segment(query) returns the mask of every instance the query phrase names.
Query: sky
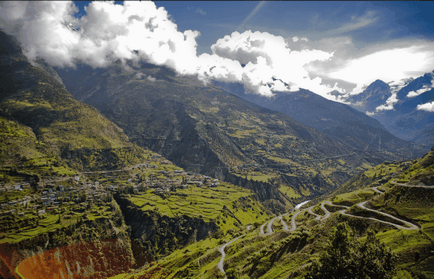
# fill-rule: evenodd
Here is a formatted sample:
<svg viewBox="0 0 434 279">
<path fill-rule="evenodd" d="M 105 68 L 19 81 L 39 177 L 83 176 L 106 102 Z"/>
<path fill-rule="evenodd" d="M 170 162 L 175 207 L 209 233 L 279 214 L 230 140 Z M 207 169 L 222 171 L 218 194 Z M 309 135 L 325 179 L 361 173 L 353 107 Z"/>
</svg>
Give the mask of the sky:
<svg viewBox="0 0 434 279">
<path fill-rule="evenodd" d="M 182 75 L 195 75 L 206 84 L 212 79 L 228 82 L 242 82 L 247 90 L 253 93 L 270 96 L 277 91 L 295 92 L 302 88 L 310 90 L 330 100 L 336 100 L 336 94 L 328 94 L 336 89 L 344 96 L 361 93 L 363 88 L 378 79 L 397 86 L 405 79 L 418 77 L 434 70 L 434 2 L 392 2 L 320 1 L 316 2 L 278 1 L 118 1 L 114 2 L 66 1 L 53 2 L 49 1 L 5 1 L 0 3 L 0 28 L 17 37 L 24 47 L 26 55 L 32 60 L 39 56 L 54 66 L 72 67 L 78 63 L 86 63 L 95 67 L 105 67 L 116 60 L 139 60 L 171 68 Z M 385 108 L 396 101 L 391 97 Z"/>
</svg>

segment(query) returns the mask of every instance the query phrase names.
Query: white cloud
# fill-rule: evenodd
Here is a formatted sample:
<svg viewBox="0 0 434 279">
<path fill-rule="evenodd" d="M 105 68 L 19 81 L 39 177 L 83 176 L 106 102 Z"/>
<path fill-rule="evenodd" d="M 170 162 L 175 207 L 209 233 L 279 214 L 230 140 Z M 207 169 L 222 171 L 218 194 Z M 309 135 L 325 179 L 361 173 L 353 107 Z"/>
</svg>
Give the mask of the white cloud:
<svg viewBox="0 0 434 279">
<path fill-rule="evenodd" d="M 397 95 L 397 93 L 392 93 L 392 95 L 386 100 L 386 104 L 385 105 L 381 105 L 376 108 L 376 112 L 387 110 L 393 110 L 394 108 L 394 104 L 398 102 Z"/>
<path fill-rule="evenodd" d="M 112 2 L 92 2 L 86 9 L 87 15 L 77 20 L 71 15 L 77 10 L 72 2 L 37 1 L 33 2 L 1 2 L 0 27 L 16 36 L 24 46 L 27 55 L 31 60 L 39 56 L 47 60 L 50 64 L 60 66 L 73 66 L 76 61 L 82 61 L 95 67 L 103 67 L 118 59 L 142 59 L 158 65 L 168 65 L 181 72 L 195 71 L 189 67 L 191 60 L 196 59 L 196 38 L 200 32 L 188 30 L 184 32 L 178 32 L 176 24 L 171 21 L 167 12 L 164 8 L 157 8 L 153 2 L 135 2 L 125 1 L 123 5 L 116 5 Z M 74 31 L 67 26 L 69 22 L 80 27 L 79 31 Z"/>
<path fill-rule="evenodd" d="M 146 76 L 146 75 L 140 72 L 139 72 L 134 76 L 138 79 L 141 80 L 145 78 Z"/>
<path fill-rule="evenodd" d="M 152 82 L 155 82 L 156 80 L 157 79 L 151 76 L 148 76 L 147 79 Z"/>
<path fill-rule="evenodd" d="M 335 71 L 328 74 L 329 77 L 340 79 L 352 82 L 360 86 L 362 84 L 367 85 L 378 79 L 379 79 L 385 82 L 389 82 L 397 79 L 401 79 L 410 77 L 409 72 L 417 71 L 422 73 L 429 71 L 434 63 L 434 53 L 433 49 L 427 49 L 417 46 L 411 46 L 411 47 L 392 49 L 388 49 L 380 51 L 347 61 L 345 66 Z M 352 93 L 361 93 L 354 90 Z"/>
<path fill-rule="evenodd" d="M 347 32 L 356 30 L 362 28 L 363 28 L 377 21 L 376 12 L 374 11 L 368 11 L 364 16 L 358 17 L 353 16 L 351 22 L 345 24 L 338 28 L 332 30 L 326 31 L 327 36 L 333 36 L 342 34 Z"/>
<path fill-rule="evenodd" d="M 317 93 L 326 95 L 329 92 L 339 88 L 322 84 L 321 77 L 309 78 L 309 72 L 303 67 L 313 61 L 324 61 L 330 59 L 333 54 L 328 52 L 317 50 L 306 50 L 294 51 L 289 48 L 286 40 L 280 36 L 275 36 L 266 32 L 256 32 L 246 31 L 242 33 L 234 32 L 230 35 L 220 39 L 211 47 L 214 55 L 236 61 L 245 66 L 242 68 L 233 69 L 233 72 L 241 71 L 242 80 L 247 88 L 255 92 L 259 92 L 265 95 L 271 95 L 271 89 L 283 91 L 296 91 L 301 87 L 312 90 Z M 234 77 L 240 75 L 234 73 Z M 208 76 L 212 77 L 211 72 Z"/>
<path fill-rule="evenodd" d="M 271 95 L 273 91 L 295 91 L 303 87 L 331 100 L 337 100 L 329 92 L 336 90 L 342 93 L 356 92 L 377 79 L 387 82 L 407 77 L 415 73 L 431 71 L 434 64 L 434 43 L 421 42 L 414 46 L 414 42 L 394 45 L 383 45 L 357 51 L 349 37 L 335 37 L 313 41 L 299 35 L 288 39 L 265 32 L 235 32 L 218 40 L 212 46 L 212 54 L 197 55 L 197 45 L 196 38 L 201 34 L 197 31 L 188 30 L 181 32 L 163 7 L 157 8 L 153 2 L 124 1 L 124 5 L 116 5 L 112 2 L 92 2 L 86 9 L 87 15 L 77 19 L 72 15 L 78 10 L 71 1 L 37 1 L 32 2 L 6 1 L 0 3 L 0 28 L 17 37 L 24 47 L 25 53 L 32 61 L 39 56 L 52 65 L 61 66 L 73 66 L 80 61 L 95 67 L 104 67 L 116 60 L 143 61 L 172 68 L 181 75 L 196 75 L 205 83 L 212 79 L 229 82 L 242 82 L 247 90 L 264 95 Z M 376 20 L 375 14 L 369 13 L 341 27 L 340 32 L 357 29 L 372 23 Z M 265 2 L 260 2 L 244 21 L 244 24 L 264 6 Z M 393 105 L 392 99 L 386 106 L 377 109 L 386 109 Z M 69 23 L 79 28 L 68 27 Z"/>
<path fill-rule="evenodd" d="M 420 95 L 434 88 L 434 80 L 433 78 L 430 85 L 424 85 L 421 89 L 414 91 L 410 91 L 407 95 L 408 98 L 412 98 Z"/>
<path fill-rule="evenodd" d="M 246 31 L 241 34 L 237 32 L 218 40 L 212 47 L 213 55 L 203 54 L 197 57 L 196 46 L 196 38 L 200 35 L 198 31 L 187 30 L 183 32 L 177 31 L 177 25 L 172 21 L 164 7 L 157 8 L 153 2 L 133 2 L 125 1 L 123 5 L 116 5 L 112 2 L 92 2 L 86 9 L 87 15 L 77 20 L 71 15 L 77 10 L 72 2 L 1 2 L 1 19 L 0 26 L 17 36 L 24 46 L 27 56 L 32 60 L 39 56 L 47 60 L 51 65 L 62 66 L 74 66 L 76 62 L 80 61 L 96 67 L 103 67 L 118 59 L 142 60 L 158 65 L 165 65 L 175 70 L 180 74 L 189 74 L 196 75 L 205 82 L 211 78 L 231 82 L 241 82 L 250 90 L 258 94 L 271 95 L 272 90 L 287 91 L 310 86 L 321 93 L 334 89 L 322 84 L 320 78 L 309 78 L 309 72 L 303 66 L 312 61 L 329 59 L 333 54 L 317 50 L 291 51 L 284 38 L 267 33 Z M 251 14 L 252 17 L 266 2 L 261 2 Z M 79 27 L 74 31 L 68 24 Z"/>
<path fill-rule="evenodd" d="M 430 112 L 434 112 L 434 100 L 433 102 L 429 102 L 424 104 L 420 104 L 417 106 L 417 110 L 424 110 Z"/>
<path fill-rule="evenodd" d="M 197 13 L 202 15 L 206 15 L 206 13 L 203 9 L 199 8 L 191 7 L 186 8 L 189 10 L 193 10 Z"/>
</svg>

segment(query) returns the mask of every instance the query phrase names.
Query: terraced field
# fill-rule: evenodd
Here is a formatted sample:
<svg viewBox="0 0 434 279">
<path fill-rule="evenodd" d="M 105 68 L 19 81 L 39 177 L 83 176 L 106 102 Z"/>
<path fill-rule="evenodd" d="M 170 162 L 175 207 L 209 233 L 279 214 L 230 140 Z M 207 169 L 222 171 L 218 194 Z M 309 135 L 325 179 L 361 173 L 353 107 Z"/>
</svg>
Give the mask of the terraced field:
<svg viewBox="0 0 434 279">
<path fill-rule="evenodd" d="M 244 228 L 232 233 L 212 242 L 207 251 L 196 253 L 194 249 L 198 249 L 198 243 L 184 248 L 189 257 L 174 268 L 174 263 L 180 260 L 181 250 L 160 261 L 158 266 L 173 278 L 182 278 L 181 274 L 188 274 L 188 278 L 303 278 L 311 261 L 321 254 L 321 247 L 326 240 L 331 227 L 345 220 L 353 227 L 361 241 L 366 238 L 365 234 L 368 229 L 377 231 L 377 238 L 388 246 L 398 255 L 397 274 L 407 276 L 393 278 L 417 278 L 421 274 L 425 274 L 428 278 L 434 275 L 434 268 L 427 263 L 433 262 L 433 256 L 425 251 L 429 247 L 434 247 L 433 235 L 434 229 L 434 214 L 431 213 L 434 202 L 430 201 L 432 207 L 427 207 L 428 198 L 424 199 L 420 202 L 414 199 L 422 189 L 426 198 L 434 196 L 434 187 L 416 187 L 394 185 L 365 188 L 337 196 L 332 200 L 325 200 L 308 208 L 298 209 L 275 217 L 261 225 L 256 224 L 256 229 Z M 133 274 L 138 275 L 150 274 L 155 265 L 130 274 L 124 274 L 121 278 L 132 278 Z M 407 206 L 393 206 L 397 193 L 401 195 L 402 202 Z M 405 195 L 400 192 L 404 186 L 406 190 Z"/>
</svg>

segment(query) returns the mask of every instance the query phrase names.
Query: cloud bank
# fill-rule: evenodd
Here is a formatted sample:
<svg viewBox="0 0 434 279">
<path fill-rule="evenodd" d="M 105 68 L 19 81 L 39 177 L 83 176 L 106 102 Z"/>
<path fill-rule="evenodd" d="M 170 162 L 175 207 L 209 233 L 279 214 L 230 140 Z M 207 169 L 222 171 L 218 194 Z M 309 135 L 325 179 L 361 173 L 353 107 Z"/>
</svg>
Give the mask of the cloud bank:
<svg viewBox="0 0 434 279">
<path fill-rule="evenodd" d="M 73 67 L 78 63 L 84 63 L 96 67 L 105 67 L 117 60 L 127 60 L 142 61 L 171 68 L 181 75 L 195 75 L 201 80 L 206 83 L 213 79 L 226 82 L 242 82 L 246 89 L 254 93 L 269 96 L 275 91 L 296 91 L 300 88 L 308 89 L 328 99 L 335 100 L 339 94 L 328 94 L 335 90 L 344 94 L 356 94 L 361 92 L 363 87 L 378 79 L 388 82 L 408 77 L 422 71 L 431 71 L 434 64 L 434 46 L 432 42 L 408 43 L 376 46 L 360 50 L 355 47 L 349 37 L 333 37 L 312 41 L 304 36 L 293 36 L 286 38 L 265 32 L 236 32 L 219 39 L 211 46 L 212 54 L 197 54 L 197 38 L 201 33 L 195 30 L 179 31 L 177 26 L 163 7 L 157 8 L 153 2 L 124 1 L 124 5 L 115 5 L 113 1 L 93 2 L 86 8 L 86 15 L 78 19 L 73 16 L 78 10 L 71 1 L 36 1 L 32 2 L 10 1 L 0 3 L 0 28 L 17 37 L 30 61 L 39 56 L 52 65 L 62 67 Z M 368 13 L 361 18 L 356 18 L 351 22 L 344 25 L 333 34 L 339 34 L 371 25 L 377 21 L 377 14 Z M 245 21 L 245 23 L 266 3 L 261 1 Z M 381 109 L 390 109 L 395 101 L 392 97 Z"/>
<path fill-rule="evenodd" d="M 17 38 L 23 46 L 27 57 L 32 61 L 38 57 L 44 58 L 49 64 L 61 67 L 73 67 L 78 63 L 85 63 L 94 67 L 106 67 L 116 60 L 141 60 L 157 65 L 163 65 L 173 69 L 182 75 L 196 75 L 205 82 L 214 79 L 229 82 L 242 82 L 249 91 L 264 95 L 271 95 L 273 91 L 296 91 L 300 87 L 307 88 L 325 93 L 336 89 L 322 84 L 321 78 L 311 78 L 304 66 L 313 61 L 324 61 L 332 57 L 333 53 L 317 50 L 294 51 L 289 48 L 285 39 L 265 32 L 254 32 L 248 31 L 241 33 L 235 32 L 217 41 L 212 47 L 212 54 L 197 55 L 197 46 L 196 39 L 201 33 L 192 30 L 178 31 L 177 26 L 163 7 L 157 8 L 153 2 L 124 1 L 124 5 L 116 5 L 112 2 L 92 2 L 86 9 L 86 15 L 78 19 L 73 16 L 77 9 L 72 2 L 53 2 L 49 1 L 25 2 L 12 2 L 0 3 L 0 27 Z"/>
</svg>

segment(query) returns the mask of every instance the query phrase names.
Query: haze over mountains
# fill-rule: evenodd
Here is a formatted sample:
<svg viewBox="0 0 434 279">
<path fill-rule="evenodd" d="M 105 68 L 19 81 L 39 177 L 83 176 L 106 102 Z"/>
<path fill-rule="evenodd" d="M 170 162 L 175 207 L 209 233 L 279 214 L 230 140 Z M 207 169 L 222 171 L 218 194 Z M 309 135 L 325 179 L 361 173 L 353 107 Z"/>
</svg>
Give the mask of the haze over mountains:
<svg viewBox="0 0 434 279">
<path fill-rule="evenodd" d="M 413 144 L 392 135 L 377 121 L 345 104 L 331 101 L 324 98 L 310 91 L 303 89 L 297 92 L 276 92 L 275 96 L 268 98 L 258 95 L 245 93 L 244 88 L 239 84 L 216 83 L 229 92 L 242 98 L 271 109 L 279 111 L 293 118 L 304 125 L 312 127 L 354 148 L 371 152 L 386 152 L 392 158 L 397 158 L 401 152 L 407 153 Z"/>
<path fill-rule="evenodd" d="M 386 127 L 386 129 L 396 136 L 406 140 L 411 140 L 420 143 L 433 144 L 433 128 L 434 116 L 433 112 L 434 90 L 434 71 L 417 78 L 406 81 L 403 86 L 396 88 L 380 80 L 377 80 L 368 86 L 364 91 L 357 95 L 350 96 L 346 101 L 355 108 L 370 115 Z"/>
</svg>

